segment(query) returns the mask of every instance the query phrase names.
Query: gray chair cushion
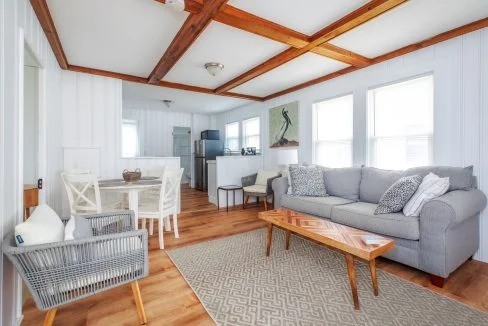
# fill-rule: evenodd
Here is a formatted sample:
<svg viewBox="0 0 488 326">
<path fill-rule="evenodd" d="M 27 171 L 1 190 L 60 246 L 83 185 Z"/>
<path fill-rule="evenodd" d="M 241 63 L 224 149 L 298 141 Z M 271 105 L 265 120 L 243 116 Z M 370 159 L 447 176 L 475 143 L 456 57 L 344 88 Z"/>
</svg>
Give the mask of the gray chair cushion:
<svg viewBox="0 0 488 326">
<path fill-rule="evenodd" d="M 411 240 L 419 240 L 419 217 L 407 217 L 400 213 L 373 215 L 377 205 L 363 202 L 355 203 L 333 207 L 331 219 L 334 222 L 350 226 L 363 230 L 383 235 L 396 237 Z"/>
<path fill-rule="evenodd" d="M 402 176 L 403 172 L 401 171 L 384 170 L 370 167 L 364 167 L 362 170 L 362 175 L 359 190 L 359 197 L 360 201 L 365 202 L 377 204 L 380 200 L 382 196 L 386 191 L 390 187 Z"/>
<path fill-rule="evenodd" d="M 331 214 L 331 208 L 337 205 L 342 205 L 347 204 L 355 202 L 354 201 L 338 197 L 331 196 L 325 197 L 315 197 L 295 196 L 286 194 L 281 197 L 281 206 L 292 210 L 326 218 L 330 218 Z"/>
<path fill-rule="evenodd" d="M 354 200 L 358 200 L 359 196 L 359 187 L 361 180 L 361 168 L 357 167 L 351 168 L 335 168 L 337 169 L 324 168 L 324 174 L 325 186 L 328 194 L 332 196 L 342 197 L 347 199 Z"/>
<path fill-rule="evenodd" d="M 424 167 L 417 167 L 405 170 L 403 176 L 419 175 L 423 178 L 424 177 L 431 172 L 437 175 L 442 178 L 449 177 L 450 184 L 449 191 L 458 190 L 470 190 L 473 186 L 473 166 L 464 167 L 464 168 L 459 167 L 445 166 L 426 166 Z"/>
</svg>

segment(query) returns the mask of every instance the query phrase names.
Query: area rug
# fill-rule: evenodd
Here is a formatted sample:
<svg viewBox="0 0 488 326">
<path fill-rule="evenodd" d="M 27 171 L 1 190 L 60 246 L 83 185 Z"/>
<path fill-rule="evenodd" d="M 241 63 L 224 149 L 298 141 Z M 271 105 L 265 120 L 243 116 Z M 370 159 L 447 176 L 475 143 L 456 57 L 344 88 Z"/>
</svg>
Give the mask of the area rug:
<svg viewBox="0 0 488 326">
<path fill-rule="evenodd" d="M 265 252 L 266 229 L 262 229 L 169 251 L 168 254 L 218 325 L 224 325 L 443 325 L 488 325 L 488 315 L 482 312 L 378 269 L 379 297 L 374 297 L 368 265 L 356 261 L 356 272 L 360 305 L 360 310 L 354 310 L 344 256 L 315 243 L 292 235 L 290 250 L 284 251 L 284 232 L 275 228 L 270 257 L 266 259 Z"/>
</svg>

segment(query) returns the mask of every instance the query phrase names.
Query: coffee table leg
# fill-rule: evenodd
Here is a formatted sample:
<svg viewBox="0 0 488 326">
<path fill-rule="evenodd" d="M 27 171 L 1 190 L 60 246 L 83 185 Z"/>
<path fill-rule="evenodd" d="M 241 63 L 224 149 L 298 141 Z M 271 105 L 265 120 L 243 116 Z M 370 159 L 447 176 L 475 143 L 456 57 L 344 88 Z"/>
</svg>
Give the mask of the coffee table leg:
<svg viewBox="0 0 488 326">
<path fill-rule="evenodd" d="M 268 230 L 267 235 L 266 253 L 266 256 L 269 257 L 270 253 L 270 252 L 272 237 L 273 224 L 272 223 L 268 223 L 267 230 Z"/>
<path fill-rule="evenodd" d="M 376 264 L 375 259 L 373 259 L 369 261 L 371 277 L 375 296 L 378 296 L 379 293 L 378 286 L 376 271 Z"/>
<path fill-rule="evenodd" d="M 359 311 L 359 301 L 358 297 L 356 280 L 354 262 L 353 256 L 349 254 L 345 255 L 347 266 L 349 279 L 353 298 L 354 304 L 354 308 Z"/>
<path fill-rule="evenodd" d="M 288 250 L 289 249 L 290 241 L 290 231 L 286 231 L 285 242 L 285 250 Z"/>
</svg>

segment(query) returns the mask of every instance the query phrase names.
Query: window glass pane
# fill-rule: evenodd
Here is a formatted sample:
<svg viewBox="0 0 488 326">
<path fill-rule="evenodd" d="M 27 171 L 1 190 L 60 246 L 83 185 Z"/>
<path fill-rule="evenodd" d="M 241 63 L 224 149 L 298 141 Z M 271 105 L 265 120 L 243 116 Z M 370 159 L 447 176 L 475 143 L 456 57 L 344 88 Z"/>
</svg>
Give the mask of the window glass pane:
<svg viewBox="0 0 488 326">
<path fill-rule="evenodd" d="M 370 134 L 370 165 L 385 169 L 404 169 L 415 166 L 419 166 L 432 164 L 433 140 L 433 76 L 427 76 L 383 87 L 370 91 L 371 103 L 372 134 Z"/>
<path fill-rule="evenodd" d="M 243 121 L 243 131 L 244 143 L 244 147 L 255 147 L 260 150 L 260 119 L 261 118 L 258 117 L 249 119 Z"/>
<path fill-rule="evenodd" d="M 138 138 L 137 121 L 131 120 L 124 120 L 122 126 L 122 157 L 137 157 L 138 142 Z"/>
<path fill-rule="evenodd" d="M 348 95 L 342 97 L 324 101 L 314 105 L 314 133 L 315 137 L 314 142 L 314 163 L 330 167 L 345 167 L 352 166 L 352 151 L 353 129 L 353 99 L 352 95 Z"/>
<path fill-rule="evenodd" d="M 226 147 L 232 151 L 238 151 L 240 150 L 239 145 L 240 147 L 239 140 L 239 122 L 235 122 L 235 123 L 226 124 L 225 127 L 225 139 Z"/>
</svg>

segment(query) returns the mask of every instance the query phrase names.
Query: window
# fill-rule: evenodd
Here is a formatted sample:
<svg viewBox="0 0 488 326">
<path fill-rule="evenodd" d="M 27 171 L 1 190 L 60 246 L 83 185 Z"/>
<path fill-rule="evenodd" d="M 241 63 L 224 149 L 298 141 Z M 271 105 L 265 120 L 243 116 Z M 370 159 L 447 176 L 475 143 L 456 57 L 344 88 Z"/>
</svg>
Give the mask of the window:
<svg viewBox="0 0 488 326">
<path fill-rule="evenodd" d="M 231 150 L 232 151 L 239 151 L 240 149 L 239 134 L 239 122 L 233 122 L 235 123 L 230 123 L 225 125 L 225 147 Z"/>
<path fill-rule="evenodd" d="M 260 117 L 255 117 L 243 121 L 243 147 L 255 147 L 258 151 L 260 148 Z"/>
<path fill-rule="evenodd" d="M 414 166 L 432 165 L 433 156 L 433 76 L 426 76 L 395 84 L 378 88 L 369 91 L 369 148 L 368 153 L 370 165 L 380 168 L 389 169 L 404 169 Z"/>
<path fill-rule="evenodd" d="M 338 167 L 347 167 L 352 166 L 353 117 L 353 95 L 345 96 L 324 101 L 314 104 L 314 163 L 333 168 Z"/>
<path fill-rule="evenodd" d="M 122 125 L 122 157 L 134 157 L 138 156 L 139 141 L 138 138 L 138 125 L 137 120 L 124 119 Z"/>
</svg>

